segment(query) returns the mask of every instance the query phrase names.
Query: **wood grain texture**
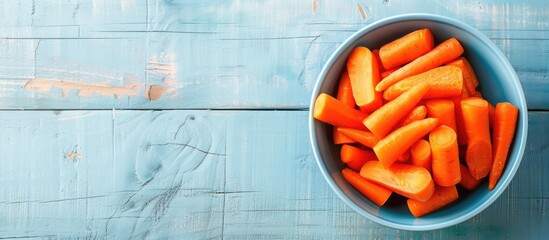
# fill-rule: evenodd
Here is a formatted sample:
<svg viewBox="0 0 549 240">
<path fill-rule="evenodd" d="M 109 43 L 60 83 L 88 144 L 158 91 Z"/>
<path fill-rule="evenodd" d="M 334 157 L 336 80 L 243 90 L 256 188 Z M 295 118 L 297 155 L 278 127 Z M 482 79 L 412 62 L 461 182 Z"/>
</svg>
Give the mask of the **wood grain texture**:
<svg viewBox="0 0 549 240">
<path fill-rule="evenodd" d="M 345 205 L 330 189 L 320 174 L 309 147 L 306 111 L 172 111 L 43 111 L 1 112 L 0 117 L 0 152 L 4 153 L 0 166 L 0 237 L 53 238 L 179 239 L 358 239 L 369 238 L 374 239 L 401 238 L 426 239 L 439 238 L 450 239 L 521 238 L 530 239 L 541 238 L 549 234 L 548 195 L 548 174 L 544 173 L 549 167 L 545 160 L 549 155 L 547 144 L 549 113 L 531 111 L 529 139 L 522 164 L 510 186 L 494 204 L 477 216 L 463 223 L 446 229 L 427 232 L 397 231 L 374 223 L 364 218 Z"/>
<path fill-rule="evenodd" d="M 177 1 L 157 0 L 141 1 L 131 0 L 109 1 L 105 0 L 60 2 L 53 4 L 44 0 L 27 1 L 3 1 L 0 6 L 4 13 L 0 18 L 0 109 L 204 109 L 217 108 L 240 109 L 302 109 L 308 107 L 310 93 L 323 64 L 337 47 L 355 31 L 374 21 L 398 14 L 416 12 L 434 13 L 456 18 L 478 29 L 487 36 L 503 51 L 517 71 L 525 90 L 529 109 L 547 109 L 548 55 L 549 44 L 547 15 L 549 4 L 545 0 L 523 1 L 457 1 L 450 3 L 439 1 L 418 4 L 414 1 L 372 1 L 359 3 L 350 1 L 280 1 L 272 0 L 250 1 Z M 30 81 L 37 79 L 54 81 L 37 86 Z M 56 82 L 65 82 L 73 87 L 62 86 Z M 100 85 L 100 90 L 88 91 Z M 121 87 L 123 92 L 111 92 Z"/>
</svg>

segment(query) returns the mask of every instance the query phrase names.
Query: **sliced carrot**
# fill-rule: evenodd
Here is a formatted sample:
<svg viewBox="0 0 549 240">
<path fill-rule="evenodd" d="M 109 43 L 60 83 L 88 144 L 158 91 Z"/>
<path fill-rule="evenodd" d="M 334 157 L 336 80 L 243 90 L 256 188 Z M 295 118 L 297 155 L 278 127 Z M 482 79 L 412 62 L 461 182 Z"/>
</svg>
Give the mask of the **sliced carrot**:
<svg viewBox="0 0 549 240">
<path fill-rule="evenodd" d="M 345 144 L 356 143 L 356 141 L 337 131 L 337 129 L 340 127 L 335 127 L 334 125 L 333 130 L 333 138 L 334 144 L 338 145 L 341 144 Z"/>
<path fill-rule="evenodd" d="M 407 202 L 408 207 L 413 216 L 420 217 L 433 212 L 443 207 L 448 205 L 458 199 L 458 193 L 455 185 L 446 187 L 437 186 L 431 198 L 424 202 L 419 201 L 412 199 L 408 199 Z"/>
<path fill-rule="evenodd" d="M 386 169 L 379 161 L 368 161 L 363 166 L 360 172 L 360 175 L 365 178 L 389 189 L 400 195 L 420 201 L 426 201 L 430 198 L 434 191 L 435 187 L 434 183 L 428 171 L 421 167 L 413 165 L 397 163 Z"/>
<path fill-rule="evenodd" d="M 431 147 L 429 142 L 423 139 L 419 139 L 411 148 L 411 163 L 414 165 L 423 167 L 427 170 L 432 174 L 432 160 Z"/>
<path fill-rule="evenodd" d="M 458 67 L 452 66 L 441 66 L 422 73 L 408 77 L 394 84 L 386 89 L 383 93 L 383 98 L 389 101 L 397 97 L 407 90 L 420 83 L 424 83 L 430 86 L 430 89 L 428 93 L 424 95 L 423 99 L 442 98 L 449 98 L 459 96 L 462 90 L 463 82 L 461 71 Z"/>
<path fill-rule="evenodd" d="M 438 125 L 438 120 L 434 118 L 426 118 L 426 119 L 415 121 L 409 124 L 395 130 L 377 143 L 373 148 L 379 160 L 384 167 L 389 167 L 417 141 L 423 137 Z"/>
<path fill-rule="evenodd" d="M 518 115 L 518 108 L 515 106 L 507 102 L 499 103 L 495 106 L 494 125 L 492 141 L 493 151 L 493 161 L 489 178 L 489 189 L 493 190 L 502 174 L 503 169 L 506 163 L 509 149 L 515 132 Z"/>
<path fill-rule="evenodd" d="M 451 38 L 440 44 L 424 55 L 417 58 L 411 62 L 405 65 L 382 80 L 376 85 L 375 90 L 380 92 L 385 90 L 392 85 L 403 79 L 429 70 L 449 62 L 457 58 L 465 51 L 457 39 Z"/>
<path fill-rule="evenodd" d="M 379 138 L 375 137 L 372 132 L 349 128 L 337 128 L 337 131 L 343 134 L 353 140 L 363 145 L 371 148 L 376 145 L 379 141 Z"/>
<path fill-rule="evenodd" d="M 340 101 L 325 93 L 321 93 L 315 101 L 313 112 L 313 116 L 314 118 L 323 122 L 331 124 L 335 126 L 362 129 L 366 129 L 362 122 L 366 118 L 367 114 L 348 106 Z"/>
<path fill-rule="evenodd" d="M 426 105 L 420 105 L 416 107 L 407 115 L 397 124 L 395 129 L 406 125 L 414 121 L 420 120 L 425 118 L 427 115 L 427 110 L 425 106 Z"/>
<path fill-rule="evenodd" d="M 432 170 L 434 181 L 441 186 L 450 186 L 460 183 L 461 178 L 459 163 L 459 154 L 457 140 L 457 135 L 453 129 L 445 125 L 440 125 L 432 130 L 429 135 L 429 140 L 432 152 Z"/>
<path fill-rule="evenodd" d="M 488 106 L 489 105 L 487 101 L 483 99 L 475 97 L 471 97 L 462 100 L 461 105 L 464 121 L 465 129 L 467 137 L 467 146 L 466 161 L 472 176 L 478 179 L 480 179 L 488 175 L 492 164 L 492 150 L 489 127 Z"/>
<path fill-rule="evenodd" d="M 344 178 L 347 182 L 361 193 L 367 198 L 373 202 L 378 206 L 382 206 L 388 199 L 393 192 L 389 190 L 360 176 L 360 174 L 350 169 L 347 168 L 342 170 L 342 174 Z"/>
<path fill-rule="evenodd" d="M 418 84 L 395 99 L 387 103 L 372 113 L 366 118 L 364 119 L 363 123 L 377 138 L 382 138 L 389 133 L 398 122 L 412 110 L 425 94 L 429 91 L 429 87 L 425 84 Z"/>
<path fill-rule="evenodd" d="M 382 46 L 379 51 L 380 59 L 384 68 L 389 69 L 408 63 L 432 50 L 434 46 L 434 39 L 430 29 L 419 29 Z"/>
<path fill-rule="evenodd" d="M 357 105 L 359 106 L 362 111 L 369 113 L 379 108 L 382 104 L 382 95 L 374 89 L 378 82 L 380 77 L 379 72 L 379 68 L 377 65 L 377 61 L 369 49 L 365 47 L 356 47 L 350 54 L 347 60 L 347 67 L 352 88 L 353 95 Z"/>
<path fill-rule="evenodd" d="M 473 95 L 476 91 L 476 89 L 479 84 L 475 73 L 472 67 L 468 61 L 463 57 L 461 57 L 457 59 L 447 64 L 447 65 L 451 65 L 459 67 L 462 71 L 463 77 L 463 86 L 466 90 L 468 94 L 469 95 Z"/>
<path fill-rule="evenodd" d="M 374 152 L 370 150 L 363 150 L 353 146 L 345 144 L 346 145 L 342 145 L 340 152 L 341 161 L 347 165 L 347 166 L 355 171 L 360 171 L 362 166 L 365 162 L 373 160 L 378 160 Z"/>
<path fill-rule="evenodd" d="M 455 114 L 454 101 L 447 99 L 432 99 L 427 101 L 425 105 L 427 109 L 427 116 L 430 117 L 437 118 L 439 121 L 439 125 L 445 125 L 451 128 L 457 133 L 456 119 Z"/>
<path fill-rule="evenodd" d="M 460 164 L 461 181 L 459 183 L 461 186 L 468 190 L 473 190 L 480 185 L 481 181 L 473 177 L 470 172 L 467 166 Z"/>
</svg>

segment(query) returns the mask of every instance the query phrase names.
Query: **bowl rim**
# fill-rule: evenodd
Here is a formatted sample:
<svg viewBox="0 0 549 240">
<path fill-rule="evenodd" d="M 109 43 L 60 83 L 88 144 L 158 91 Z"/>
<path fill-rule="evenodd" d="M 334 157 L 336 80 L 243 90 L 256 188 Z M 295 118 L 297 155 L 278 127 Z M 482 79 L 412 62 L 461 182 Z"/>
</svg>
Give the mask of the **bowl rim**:
<svg viewBox="0 0 549 240">
<path fill-rule="evenodd" d="M 528 131 L 528 109 L 526 103 L 524 92 L 516 72 L 509 61 L 495 44 L 481 32 L 473 27 L 465 23 L 452 18 L 435 14 L 421 13 L 409 13 L 389 17 L 378 20 L 360 29 L 350 36 L 335 50 L 324 64 L 322 69 L 317 79 L 311 95 L 308 118 L 309 122 L 309 132 L 310 142 L 316 162 L 324 178 L 335 193 L 341 199 L 356 212 L 370 220 L 375 222 L 395 229 L 417 231 L 425 231 L 439 229 L 447 227 L 461 223 L 469 219 L 478 214 L 492 204 L 505 190 L 513 178 L 522 160 L 525 148 Z M 481 42 L 485 44 L 494 55 L 505 65 L 504 67 L 512 70 L 510 78 L 514 88 L 518 89 L 520 106 L 516 106 L 519 108 L 519 120 L 517 124 L 517 129 L 523 129 L 523 134 L 519 136 L 515 136 L 515 142 L 525 143 L 519 145 L 516 161 L 506 167 L 506 171 L 510 171 L 509 177 L 505 179 L 501 179 L 489 198 L 471 211 L 450 220 L 431 224 L 419 225 L 410 225 L 392 222 L 378 217 L 363 209 L 357 205 L 349 198 L 344 193 L 337 185 L 324 164 L 321 159 L 315 132 L 315 121 L 312 111 L 316 97 L 320 94 L 320 88 L 325 77 L 333 64 L 345 50 L 357 41 L 363 34 L 387 24 L 401 22 L 411 20 L 425 20 L 447 24 L 470 33 Z"/>
</svg>

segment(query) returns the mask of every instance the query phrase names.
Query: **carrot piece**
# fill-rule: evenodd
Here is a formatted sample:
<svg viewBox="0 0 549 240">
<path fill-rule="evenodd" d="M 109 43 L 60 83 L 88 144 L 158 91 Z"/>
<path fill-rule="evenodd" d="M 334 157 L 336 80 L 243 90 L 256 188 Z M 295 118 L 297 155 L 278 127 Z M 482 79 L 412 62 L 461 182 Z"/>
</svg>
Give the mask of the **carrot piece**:
<svg viewBox="0 0 549 240">
<path fill-rule="evenodd" d="M 462 100 L 461 105 L 467 139 L 466 161 L 472 176 L 478 179 L 480 179 L 488 175 L 492 164 L 492 150 L 489 127 L 488 110 L 488 102 L 483 99 L 475 97 L 471 97 Z"/>
<path fill-rule="evenodd" d="M 476 88 L 479 84 L 478 80 L 474 71 L 472 67 L 468 61 L 463 57 L 461 57 L 457 59 L 447 64 L 447 65 L 451 65 L 459 67 L 462 71 L 463 77 L 463 88 L 467 90 L 468 95 L 472 95 L 476 92 Z"/>
<path fill-rule="evenodd" d="M 388 199 L 393 192 L 389 190 L 360 176 L 360 174 L 350 169 L 347 168 L 342 170 L 342 174 L 344 179 L 352 186 L 356 189 L 367 198 L 373 202 L 378 206 L 382 206 Z"/>
<path fill-rule="evenodd" d="M 419 139 L 411 148 L 411 163 L 414 165 L 423 167 L 431 173 L 432 173 L 432 160 L 431 147 L 429 142 L 423 139 Z"/>
<path fill-rule="evenodd" d="M 379 70 L 380 73 L 385 71 L 386 70 L 383 66 L 380 59 L 379 53 L 379 49 L 375 49 L 371 51 L 377 61 L 378 66 Z"/>
<path fill-rule="evenodd" d="M 345 144 L 356 143 L 356 141 L 337 131 L 337 129 L 340 127 L 335 127 L 334 125 L 333 130 L 333 140 L 335 145 Z"/>
<path fill-rule="evenodd" d="M 339 127 L 341 128 L 337 128 L 337 131 L 343 134 L 353 140 L 363 145 L 371 148 L 376 145 L 379 141 L 379 138 L 375 137 L 372 132 L 349 128 L 343 128 Z"/>
<path fill-rule="evenodd" d="M 482 181 L 473 177 L 470 172 L 467 166 L 464 165 L 460 163 L 460 166 L 461 180 L 459 183 L 461 186 L 468 190 L 472 190 L 479 186 L 481 182 Z"/>
<path fill-rule="evenodd" d="M 392 73 L 396 71 L 397 70 L 399 69 L 397 68 L 391 68 L 393 69 L 386 70 L 380 73 L 380 79 L 383 79 L 390 75 Z"/>
<path fill-rule="evenodd" d="M 427 109 L 427 116 L 430 117 L 437 118 L 439 121 L 439 125 L 445 125 L 451 128 L 457 133 L 456 119 L 455 114 L 454 101 L 447 99 L 432 99 L 427 101 L 425 105 Z"/>
<path fill-rule="evenodd" d="M 420 105 L 416 107 L 398 123 L 395 129 L 406 125 L 414 121 L 420 120 L 425 118 L 427 115 L 427 110 L 425 106 L 426 105 Z"/>
<path fill-rule="evenodd" d="M 382 46 L 379 51 L 380 59 L 384 68 L 389 69 L 408 63 L 432 50 L 434 47 L 434 39 L 430 29 L 419 29 Z"/>
<path fill-rule="evenodd" d="M 375 91 L 375 87 L 379 81 L 379 68 L 377 65 L 377 61 L 369 49 L 364 47 L 356 47 L 350 54 L 347 60 L 347 67 L 352 88 L 353 95 L 357 104 L 362 111 L 369 113 L 379 108 L 382 104 L 382 96 L 380 92 Z"/>
<path fill-rule="evenodd" d="M 454 101 L 454 105 L 456 124 L 456 131 L 458 138 L 458 145 L 463 146 L 461 145 L 466 145 L 467 141 L 467 139 L 465 131 L 464 122 L 461 107 L 461 100 L 468 97 L 467 92 L 468 91 L 462 90 L 462 92 L 461 96 L 453 98 L 451 99 Z"/>
<path fill-rule="evenodd" d="M 424 202 L 419 201 L 412 199 L 407 199 L 407 204 L 410 211 L 414 217 L 420 217 L 433 212 L 443 207 L 448 205 L 459 198 L 458 194 L 457 189 L 454 185 L 446 187 L 437 186 L 431 198 Z"/>
<path fill-rule="evenodd" d="M 429 92 L 423 97 L 424 99 L 456 97 L 460 95 L 462 90 L 463 82 L 461 71 L 458 67 L 452 66 L 441 66 L 422 73 L 408 77 L 394 84 L 386 89 L 383 93 L 383 98 L 389 101 L 397 97 L 406 91 L 419 83 L 424 83 L 430 86 Z"/>
<path fill-rule="evenodd" d="M 345 144 L 341 146 L 340 155 L 341 161 L 347 165 L 350 168 L 356 171 L 360 171 L 360 169 L 365 162 L 372 160 L 378 160 L 374 152 L 370 150 L 363 150 L 353 146 Z"/>
<path fill-rule="evenodd" d="M 495 114 L 495 109 L 494 105 L 491 104 L 491 103 L 487 103 L 489 104 L 488 107 L 489 107 L 488 111 L 489 121 L 489 125 L 490 129 L 493 129 L 493 126 Z"/>
<path fill-rule="evenodd" d="M 464 50 L 458 40 L 454 38 L 450 38 L 440 44 L 424 55 L 417 58 L 416 59 L 400 68 L 379 82 L 375 88 L 376 91 L 383 91 L 400 80 L 429 70 L 449 62 L 460 56 Z"/>
<path fill-rule="evenodd" d="M 504 102 L 502 103 L 498 103 L 495 108 L 494 122 L 493 137 L 492 136 L 493 144 L 493 161 L 489 178 L 489 189 L 493 190 L 502 174 L 503 169 L 506 163 L 509 149 L 514 135 L 518 114 L 518 108 L 510 103 Z"/>
<path fill-rule="evenodd" d="M 362 129 L 366 129 L 362 122 L 366 118 L 367 114 L 348 106 L 340 101 L 325 93 L 321 93 L 315 101 L 313 112 L 313 116 L 314 118 L 323 122 L 331 124 L 335 126 Z"/>
<path fill-rule="evenodd" d="M 390 167 L 398 158 L 401 155 L 410 148 L 413 144 L 424 136 L 437 126 L 438 120 L 434 118 L 426 118 L 426 119 L 415 121 L 409 124 L 395 130 L 377 143 L 373 148 L 379 160 L 384 167 Z"/>
<path fill-rule="evenodd" d="M 403 163 L 409 163 L 410 158 L 411 154 L 410 151 L 405 151 L 404 153 L 397 158 L 396 162 Z"/>
<path fill-rule="evenodd" d="M 459 183 L 461 179 L 459 164 L 459 154 L 457 140 L 457 135 L 453 129 L 445 125 L 440 125 L 431 131 L 429 135 L 429 140 L 432 152 L 432 170 L 434 181 L 441 186 L 451 186 Z"/>
<path fill-rule="evenodd" d="M 420 201 L 427 201 L 433 193 L 435 189 L 435 184 L 429 172 L 423 168 L 418 166 L 407 164 L 402 164 L 398 163 L 386 168 L 378 161 L 368 161 L 363 166 L 360 172 L 360 175 L 365 178 L 387 188 L 400 195 Z"/>
<path fill-rule="evenodd" d="M 356 103 L 353 96 L 352 91 L 350 79 L 347 71 L 344 71 L 341 76 L 338 87 L 337 98 L 339 100 L 350 107 L 355 108 Z M 333 136 L 334 144 L 341 144 L 352 143 L 356 141 L 354 141 L 341 133 L 337 132 L 337 127 L 334 127 L 333 132 Z"/>
<path fill-rule="evenodd" d="M 398 122 L 412 110 L 425 94 L 429 91 L 429 87 L 425 84 L 418 84 L 392 101 L 389 102 L 384 105 L 364 119 L 363 123 L 377 138 L 382 138 L 389 133 Z"/>
</svg>

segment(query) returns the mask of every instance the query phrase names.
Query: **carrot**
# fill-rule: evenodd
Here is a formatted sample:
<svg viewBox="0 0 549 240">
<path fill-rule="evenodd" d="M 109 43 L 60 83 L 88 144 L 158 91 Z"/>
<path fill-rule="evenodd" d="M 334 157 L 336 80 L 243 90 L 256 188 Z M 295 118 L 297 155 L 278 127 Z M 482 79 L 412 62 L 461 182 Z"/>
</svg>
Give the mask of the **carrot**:
<svg viewBox="0 0 549 240">
<path fill-rule="evenodd" d="M 379 138 L 375 137 L 371 132 L 350 128 L 337 128 L 337 131 L 343 134 L 353 140 L 363 145 L 371 148 L 379 142 Z"/>
<path fill-rule="evenodd" d="M 333 130 L 333 140 L 335 145 L 343 144 L 356 143 L 356 141 L 337 131 L 337 129 L 340 127 L 335 127 L 334 125 Z"/>
<path fill-rule="evenodd" d="M 350 169 L 347 168 L 342 170 L 342 174 L 344 179 L 352 186 L 356 189 L 367 198 L 373 202 L 378 206 L 382 206 L 388 199 L 393 192 L 389 190 L 360 176 L 360 174 Z"/>
<path fill-rule="evenodd" d="M 466 161 L 472 176 L 478 179 L 480 179 L 488 175 L 492 164 L 492 150 L 489 127 L 488 112 L 488 102 L 483 99 L 475 97 L 471 97 L 462 100 L 461 105 L 467 139 Z"/>
<path fill-rule="evenodd" d="M 437 186 L 431 198 L 424 202 L 419 201 L 412 199 L 408 199 L 407 202 L 408 207 L 413 216 L 420 217 L 433 212 L 443 207 L 448 205 L 454 201 L 458 199 L 459 195 L 458 194 L 457 189 L 454 185 L 446 187 Z"/>
<path fill-rule="evenodd" d="M 408 63 L 432 50 L 434 46 L 434 39 L 430 29 L 419 29 L 382 46 L 379 51 L 380 59 L 384 68 L 389 69 Z"/>
<path fill-rule="evenodd" d="M 461 186 L 468 190 L 472 190 L 479 186 L 481 182 L 482 181 L 473 177 L 470 172 L 467 166 L 464 165 L 460 163 L 460 166 L 461 180 L 459 183 Z"/>
<path fill-rule="evenodd" d="M 391 68 L 393 69 L 386 70 L 380 73 L 380 79 L 383 79 L 390 75 L 392 73 L 396 71 L 397 70 L 399 69 L 397 68 Z"/>
<path fill-rule="evenodd" d="M 379 82 L 375 88 L 376 91 L 383 91 L 400 80 L 429 70 L 449 62 L 460 56 L 464 50 L 458 40 L 454 38 L 450 38 L 440 44 L 424 55 L 417 58 L 416 59 L 400 68 Z"/>
<path fill-rule="evenodd" d="M 495 108 L 491 103 L 487 103 L 489 104 L 488 107 L 489 107 L 488 111 L 489 121 L 489 125 L 490 129 L 493 129 L 493 126 L 495 114 Z"/>
<path fill-rule="evenodd" d="M 430 117 L 437 118 L 439 121 L 439 125 L 445 125 L 451 128 L 457 133 L 456 119 L 455 114 L 454 101 L 447 99 L 431 99 L 426 102 L 427 116 Z"/>
<path fill-rule="evenodd" d="M 409 163 L 410 158 L 411 154 L 410 151 L 405 151 L 404 153 L 397 158 L 396 162 L 405 163 Z"/>
<path fill-rule="evenodd" d="M 464 57 L 461 57 L 457 59 L 447 64 L 447 65 L 451 65 L 459 67 L 462 71 L 463 77 L 463 86 L 466 90 L 468 94 L 468 95 L 472 95 L 476 92 L 476 88 L 479 84 L 478 80 L 474 71 L 471 65 L 470 64 Z"/>
<path fill-rule="evenodd" d="M 377 63 L 379 70 L 380 73 L 385 71 L 386 70 L 383 66 L 380 59 L 379 53 L 379 49 L 375 49 L 371 51 L 377 61 Z"/>
<path fill-rule="evenodd" d="M 423 167 L 431 173 L 432 173 L 432 160 L 431 147 L 429 142 L 423 139 L 419 139 L 411 148 L 411 161 L 413 165 L 419 166 Z"/>
<path fill-rule="evenodd" d="M 414 121 L 420 120 L 425 118 L 427 115 L 427 110 L 425 106 L 426 105 L 420 105 L 416 107 L 399 122 L 396 126 L 396 128 L 399 128 L 408 124 Z"/>
<path fill-rule="evenodd" d="M 425 84 L 420 84 L 415 86 L 392 101 L 389 102 L 384 105 L 364 119 L 363 123 L 377 138 L 382 138 L 389 133 L 398 122 L 412 110 L 425 94 L 429 91 L 429 87 Z"/>
<path fill-rule="evenodd" d="M 515 131 L 518 114 L 518 108 L 510 103 L 504 102 L 502 103 L 498 103 L 495 108 L 493 135 L 492 139 L 493 153 L 493 161 L 489 177 L 489 189 L 493 190 L 502 174 L 503 169 L 506 163 L 508 153 Z"/>
<path fill-rule="evenodd" d="M 374 152 L 370 150 L 363 150 L 353 146 L 345 144 L 341 146 L 340 155 L 341 161 L 347 165 L 350 168 L 356 171 L 360 171 L 360 169 L 365 162 L 372 160 L 378 160 Z"/>
<path fill-rule="evenodd" d="M 364 47 L 356 47 L 350 54 L 347 60 L 347 67 L 352 88 L 352 92 L 357 105 L 359 106 L 362 111 L 369 113 L 379 108 L 382 104 L 382 96 L 380 92 L 375 91 L 375 87 L 379 81 L 379 68 L 377 65 L 377 61 L 369 49 Z"/>
<path fill-rule="evenodd" d="M 433 177 L 436 183 L 441 186 L 450 186 L 460 183 L 461 177 L 459 163 L 459 154 L 457 140 L 457 135 L 453 129 L 445 125 L 440 125 L 431 131 L 429 135 L 429 140 L 432 152 L 432 169 Z"/>
<path fill-rule="evenodd" d="M 434 118 L 426 118 L 426 119 L 415 121 L 409 124 L 395 130 L 377 143 L 373 148 L 379 160 L 384 167 L 390 167 L 398 158 L 401 155 L 410 148 L 413 144 L 424 136 L 437 126 L 438 120 Z"/>
<path fill-rule="evenodd" d="M 340 101 L 325 93 L 321 93 L 315 101 L 313 112 L 313 116 L 314 118 L 323 122 L 331 124 L 335 126 L 362 129 L 366 129 L 362 122 L 365 118 L 367 114 L 348 106 Z"/>
<path fill-rule="evenodd" d="M 451 99 L 454 101 L 454 105 L 456 124 L 456 131 L 458 138 L 458 145 L 463 146 L 461 145 L 466 145 L 466 142 L 467 143 L 463 117 L 461 107 L 461 100 L 468 97 L 467 92 L 468 91 L 462 90 L 462 95 Z"/>
<path fill-rule="evenodd" d="M 338 87 L 337 98 L 339 100 L 350 107 L 355 108 L 356 103 L 353 96 L 352 91 L 350 79 L 347 71 L 344 71 L 341 76 Z M 334 144 L 340 144 L 351 143 L 355 142 L 353 140 L 338 132 L 337 131 L 337 127 L 334 127 L 333 132 L 333 138 Z"/>
<path fill-rule="evenodd" d="M 423 168 L 414 165 L 406 164 L 400 164 L 398 163 L 386 168 L 378 161 L 368 161 L 363 166 L 360 172 L 360 175 L 365 178 L 391 190 L 396 193 L 409 198 L 415 199 L 419 201 L 427 201 L 433 193 L 436 188 L 429 172 Z"/>
<path fill-rule="evenodd" d="M 390 101 L 414 86 L 420 83 L 424 83 L 430 86 L 429 92 L 423 97 L 424 99 L 441 98 L 447 98 L 459 96 L 461 94 L 463 83 L 461 71 L 458 67 L 452 66 L 441 66 L 422 73 L 408 77 L 394 84 L 386 89 L 383 93 L 383 98 Z"/>
</svg>

